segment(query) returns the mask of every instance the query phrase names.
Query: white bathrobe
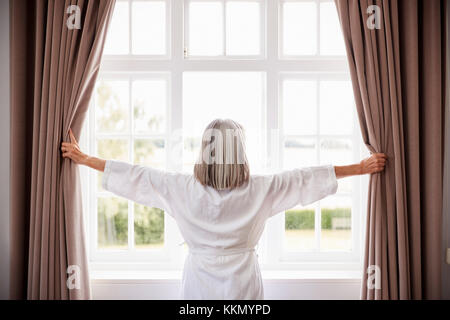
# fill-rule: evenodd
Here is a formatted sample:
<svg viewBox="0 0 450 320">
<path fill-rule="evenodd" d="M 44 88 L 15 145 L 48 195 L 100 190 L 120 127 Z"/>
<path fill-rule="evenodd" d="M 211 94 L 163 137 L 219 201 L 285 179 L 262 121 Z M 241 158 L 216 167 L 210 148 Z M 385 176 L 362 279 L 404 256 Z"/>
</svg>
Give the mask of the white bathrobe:
<svg viewBox="0 0 450 320">
<path fill-rule="evenodd" d="M 231 191 L 218 191 L 210 187 L 202 186 L 191 174 L 170 173 L 142 166 L 138 166 L 116 161 L 107 161 L 102 183 L 104 188 L 118 195 L 144 205 L 160 208 L 174 218 L 189 248 L 189 254 L 186 259 L 183 273 L 181 299 L 264 299 L 264 293 L 255 247 L 263 231 L 266 220 L 273 215 L 293 207 L 299 204 L 306 205 L 336 192 L 337 184 L 334 167 L 325 166 L 291 170 L 272 175 L 254 175 L 242 186 Z"/>
</svg>

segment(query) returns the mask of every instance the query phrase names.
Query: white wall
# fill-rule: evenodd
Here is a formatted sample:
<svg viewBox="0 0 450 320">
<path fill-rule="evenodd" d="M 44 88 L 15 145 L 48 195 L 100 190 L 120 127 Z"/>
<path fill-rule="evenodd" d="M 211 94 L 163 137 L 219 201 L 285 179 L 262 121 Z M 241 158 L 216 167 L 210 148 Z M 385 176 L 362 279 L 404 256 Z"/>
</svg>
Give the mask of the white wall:
<svg viewBox="0 0 450 320">
<path fill-rule="evenodd" d="M 10 194 L 9 190 L 10 172 L 10 119 L 9 88 L 10 82 L 9 65 L 9 0 L 0 0 L 0 94 L 0 175 L 1 179 L 0 188 L 0 299 L 7 299 L 9 296 L 9 239 L 9 229 L 10 225 L 9 214 L 9 198 Z"/>
</svg>

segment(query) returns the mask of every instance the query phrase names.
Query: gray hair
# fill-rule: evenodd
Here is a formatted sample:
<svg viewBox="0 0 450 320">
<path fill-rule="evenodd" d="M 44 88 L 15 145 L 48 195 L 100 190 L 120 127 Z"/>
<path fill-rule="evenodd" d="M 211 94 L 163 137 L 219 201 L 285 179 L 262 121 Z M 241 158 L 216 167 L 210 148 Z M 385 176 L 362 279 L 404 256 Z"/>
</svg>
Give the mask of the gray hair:
<svg viewBox="0 0 450 320">
<path fill-rule="evenodd" d="M 194 177 L 203 185 L 210 186 L 218 190 L 231 189 L 239 187 L 248 181 L 250 175 L 248 162 L 245 150 L 245 137 L 243 127 L 238 123 L 229 119 L 216 119 L 208 125 L 203 134 L 199 158 L 194 167 Z"/>
</svg>

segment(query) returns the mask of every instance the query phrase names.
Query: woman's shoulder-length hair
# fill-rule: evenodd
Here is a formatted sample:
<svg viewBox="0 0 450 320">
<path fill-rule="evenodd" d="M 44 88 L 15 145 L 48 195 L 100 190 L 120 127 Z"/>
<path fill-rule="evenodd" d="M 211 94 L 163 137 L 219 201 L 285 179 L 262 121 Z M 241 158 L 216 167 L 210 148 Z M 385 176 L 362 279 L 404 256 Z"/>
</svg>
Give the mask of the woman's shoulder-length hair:
<svg viewBox="0 0 450 320">
<path fill-rule="evenodd" d="M 249 165 L 246 154 L 244 128 L 238 123 L 229 119 L 216 119 L 209 124 L 205 130 L 202 139 L 199 157 L 194 167 L 194 177 L 203 185 L 212 187 L 217 190 L 224 190 L 237 188 L 248 182 L 250 175 Z"/>
</svg>

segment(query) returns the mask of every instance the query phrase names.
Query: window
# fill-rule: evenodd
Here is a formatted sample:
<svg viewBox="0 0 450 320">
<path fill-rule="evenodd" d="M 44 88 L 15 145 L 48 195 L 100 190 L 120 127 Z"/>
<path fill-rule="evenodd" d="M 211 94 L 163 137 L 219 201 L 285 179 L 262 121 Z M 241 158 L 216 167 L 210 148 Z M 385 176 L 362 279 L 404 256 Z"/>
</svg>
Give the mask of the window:
<svg viewBox="0 0 450 320">
<path fill-rule="evenodd" d="M 345 54 L 345 45 L 342 37 L 335 5 L 333 1 L 310 1 L 280 0 L 281 4 L 280 17 L 281 17 L 280 30 L 280 36 L 282 44 L 280 47 L 281 54 L 285 57 L 298 57 L 312 55 L 316 55 L 341 56 Z"/>
<path fill-rule="evenodd" d="M 268 173 L 303 166 L 350 163 L 360 159 L 362 147 L 341 33 L 334 2 L 321 0 L 118 0 L 106 44 L 101 70 L 86 125 L 84 143 L 91 153 L 105 158 L 122 160 L 174 171 L 191 172 L 199 151 L 201 134 L 208 123 L 215 118 L 232 118 L 242 123 L 246 130 L 249 161 L 252 173 Z M 360 264 L 361 217 L 364 210 L 363 179 L 341 180 L 337 194 L 310 206 L 293 208 L 268 220 L 264 234 L 258 247 L 262 268 L 285 269 L 306 265 L 318 268 L 326 266 L 326 262 L 339 262 L 341 267 Z M 173 219 L 160 209 L 144 207 L 116 197 L 101 189 L 101 175 L 83 169 L 87 187 L 86 198 L 89 226 L 90 259 L 95 268 L 127 266 L 148 268 L 181 269 L 187 249 Z"/>
<path fill-rule="evenodd" d="M 183 129 L 185 140 L 183 156 L 183 166 L 185 171 L 192 172 L 200 150 L 200 143 L 203 130 L 210 121 L 216 118 L 229 118 L 238 120 L 244 127 L 246 132 L 247 154 L 252 171 L 262 171 L 261 165 L 263 157 L 262 150 L 263 142 L 261 138 L 263 134 L 263 112 L 264 72 L 233 72 L 223 71 L 221 72 L 185 72 L 183 76 Z"/>
<path fill-rule="evenodd" d="M 90 122 L 91 151 L 104 159 L 115 159 L 137 164 L 146 165 L 161 169 L 166 169 L 167 118 L 169 95 L 169 77 L 167 73 L 133 74 L 104 73 L 96 84 L 95 97 L 91 107 L 94 120 Z M 107 256 L 109 251 L 119 255 L 128 251 L 152 251 L 161 253 L 165 247 L 164 234 L 164 212 L 157 208 L 148 208 L 114 196 L 104 190 L 101 185 L 102 174 L 92 175 L 92 184 L 95 191 L 91 200 L 93 212 L 98 212 L 92 220 L 94 229 L 91 235 L 93 239 L 93 252 L 98 252 L 100 256 Z"/>
<path fill-rule="evenodd" d="M 304 166 L 327 164 L 341 165 L 355 162 L 360 156 L 360 136 L 355 117 L 352 88 L 347 75 L 341 74 L 283 74 L 280 79 L 280 110 L 282 121 L 282 168 L 289 169 L 298 167 L 299 160 Z M 357 250 L 359 239 L 357 234 L 359 222 L 360 202 L 358 191 L 360 182 L 360 178 L 342 179 L 336 194 L 306 207 L 297 207 L 287 211 L 284 217 L 284 235 L 281 248 L 274 252 L 281 252 L 277 258 L 291 260 L 296 257 L 303 260 L 309 255 L 324 259 L 337 256 L 330 253 L 337 253 L 342 257 L 349 257 Z"/>
<path fill-rule="evenodd" d="M 217 58 L 222 57 L 238 56 L 250 58 L 261 57 L 263 53 L 264 35 L 264 19 L 265 15 L 264 6 L 264 1 L 260 0 L 241 1 L 219 0 L 214 1 L 192 0 L 187 0 L 185 3 L 185 23 L 184 27 L 185 43 L 185 56 L 190 57 L 213 57 Z"/>
<path fill-rule="evenodd" d="M 146 0 L 124 1 L 118 0 L 116 5 L 109 31 L 110 35 L 105 43 L 104 54 L 112 56 L 149 55 L 157 57 L 167 57 L 169 50 L 169 22 L 170 20 L 167 2 L 162 0 Z"/>
</svg>

